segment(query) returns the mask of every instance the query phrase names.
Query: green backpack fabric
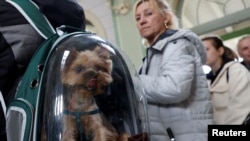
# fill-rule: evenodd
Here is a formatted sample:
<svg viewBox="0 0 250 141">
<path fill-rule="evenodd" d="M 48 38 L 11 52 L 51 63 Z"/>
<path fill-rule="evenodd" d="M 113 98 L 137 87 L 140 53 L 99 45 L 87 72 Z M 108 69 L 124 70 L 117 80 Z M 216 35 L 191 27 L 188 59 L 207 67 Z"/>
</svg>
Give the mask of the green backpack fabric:
<svg viewBox="0 0 250 141">
<path fill-rule="evenodd" d="M 36 112 L 39 104 L 40 94 L 40 90 L 42 79 L 43 73 L 43 69 L 46 65 L 46 62 L 49 57 L 51 52 L 56 48 L 55 45 L 58 42 L 69 36 L 76 34 L 75 31 L 84 32 L 79 29 L 71 27 L 64 26 L 57 28 L 58 32 L 56 32 L 43 14 L 42 15 L 36 5 L 32 2 L 28 0 L 5 0 L 10 3 L 17 8 L 20 12 L 29 22 L 34 28 L 45 40 L 36 51 L 31 60 L 21 81 L 19 85 L 14 99 L 10 101 L 9 105 L 7 105 L 6 128 L 7 136 L 8 140 L 13 141 L 29 141 L 34 140 L 32 134 L 34 127 Z"/>
</svg>

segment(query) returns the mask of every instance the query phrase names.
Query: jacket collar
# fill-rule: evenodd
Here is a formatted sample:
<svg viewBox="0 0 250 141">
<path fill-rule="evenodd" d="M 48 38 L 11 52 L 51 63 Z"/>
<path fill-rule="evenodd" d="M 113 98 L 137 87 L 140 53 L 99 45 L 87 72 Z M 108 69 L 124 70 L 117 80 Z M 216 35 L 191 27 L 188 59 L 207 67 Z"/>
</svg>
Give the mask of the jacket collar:
<svg viewBox="0 0 250 141">
<path fill-rule="evenodd" d="M 167 30 L 158 37 L 157 39 L 148 49 L 158 50 L 158 51 L 162 49 L 163 48 L 159 48 L 157 47 L 161 47 L 165 46 L 161 44 L 166 44 L 167 42 L 165 40 L 166 38 L 171 36 L 177 32 L 177 30 L 170 29 L 168 30 Z"/>
<path fill-rule="evenodd" d="M 221 69 L 216 76 L 216 77 L 213 82 L 214 83 L 210 84 L 210 88 L 213 88 L 218 82 L 219 84 L 219 82 L 221 78 L 223 74 L 224 76 L 224 72 L 225 74 L 227 70 L 228 72 L 229 67 L 236 63 L 235 61 L 230 61 L 226 63 L 225 63 L 223 67 Z M 218 91 L 220 91 L 219 89 Z"/>
<path fill-rule="evenodd" d="M 230 62 L 231 61 L 233 60 L 224 60 L 222 65 L 221 66 L 217 71 L 215 75 L 214 76 L 212 70 L 206 75 L 207 77 L 207 79 L 209 79 L 211 83 L 212 85 L 214 81 L 218 76 L 218 74 L 223 70 L 221 69 L 225 70 L 225 67 L 224 67 L 226 63 Z"/>
</svg>

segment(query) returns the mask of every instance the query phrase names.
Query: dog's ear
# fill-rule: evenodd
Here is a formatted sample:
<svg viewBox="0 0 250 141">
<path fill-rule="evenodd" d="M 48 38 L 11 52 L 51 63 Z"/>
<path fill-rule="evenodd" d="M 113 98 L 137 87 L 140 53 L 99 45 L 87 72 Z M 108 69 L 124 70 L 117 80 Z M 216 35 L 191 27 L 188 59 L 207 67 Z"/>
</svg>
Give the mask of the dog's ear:
<svg viewBox="0 0 250 141">
<path fill-rule="evenodd" d="M 106 49 L 102 47 L 96 46 L 96 49 L 95 47 L 94 52 L 96 52 L 99 57 L 105 59 L 110 59 L 110 52 Z"/>
</svg>

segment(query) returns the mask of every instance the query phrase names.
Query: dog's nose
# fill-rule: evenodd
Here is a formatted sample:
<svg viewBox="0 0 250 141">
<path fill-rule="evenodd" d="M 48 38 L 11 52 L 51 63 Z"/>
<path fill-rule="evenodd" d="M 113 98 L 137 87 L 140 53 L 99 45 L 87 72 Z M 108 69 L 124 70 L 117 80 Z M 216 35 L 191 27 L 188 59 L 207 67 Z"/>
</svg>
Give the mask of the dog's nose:
<svg viewBox="0 0 250 141">
<path fill-rule="evenodd" d="M 92 78 L 96 76 L 97 74 L 97 72 L 93 70 L 90 70 L 85 73 L 85 77 L 90 78 Z"/>
</svg>

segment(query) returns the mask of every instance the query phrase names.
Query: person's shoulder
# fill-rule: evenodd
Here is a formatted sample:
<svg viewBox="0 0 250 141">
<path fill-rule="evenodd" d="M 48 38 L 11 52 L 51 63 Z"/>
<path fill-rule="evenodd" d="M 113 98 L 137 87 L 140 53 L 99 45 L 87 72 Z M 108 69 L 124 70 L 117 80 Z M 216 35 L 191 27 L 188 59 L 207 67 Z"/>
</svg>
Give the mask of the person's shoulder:
<svg viewBox="0 0 250 141">
<path fill-rule="evenodd" d="M 182 36 L 192 38 L 199 38 L 198 35 L 191 30 L 190 29 L 182 28 L 184 29 L 179 29 L 177 33 L 181 35 Z"/>
<path fill-rule="evenodd" d="M 193 42 L 191 41 L 192 39 L 190 38 L 194 38 L 189 36 L 193 36 L 191 31 L 188 29 L 178 29 L 173 35 L 168 38 L 168 41 L 173 43 L 176 44 L 178 40 L 180 42 L 185 42 L 185 43 L 189 42 Z"/>
<path fill-rule="evenodd" d="M 231 72 L 235 72 L 240 74 L 249 73 L 248 71 L 243 64 L 240 63 L 242 62 L 233 61 L 231 61 L 227 63 L 226 62 L 225 66 L 229 66 L 228 67 Z"/>
<path fill-rule="evenodd" d="M 244 68 L 243 64 L 241 62 L 235 61 L 231 61 L 227 63 L 225 64 L 227 64 L 231 66 L 231 67 L 235 67 Z"/>
<path fill-rule="evenodd" d="M 171 40 L 168 40 L 167 44 L 165 45 L 169 47 L 167 48 L 175 48 L 176 51 L 176 46 L 180 47 L 179 48 L 179 49 L 183 47 L 183 48 L 187 48 L 191 46 L 192 44 L 192 42 L 186 38 L 182 37 L 184 38 L 178 37 L 180 38 L 171 38 Z"/>
<path fill-rule="evenodd" d="M 200 39 L 197 34 L 192 31 L 189 29 L 179 29 L 173 36 L 172 38 L 175 39 L 185 39 L 192 43 L 196 45 L 202 45 L 202 43 Z"/>
</svg>

